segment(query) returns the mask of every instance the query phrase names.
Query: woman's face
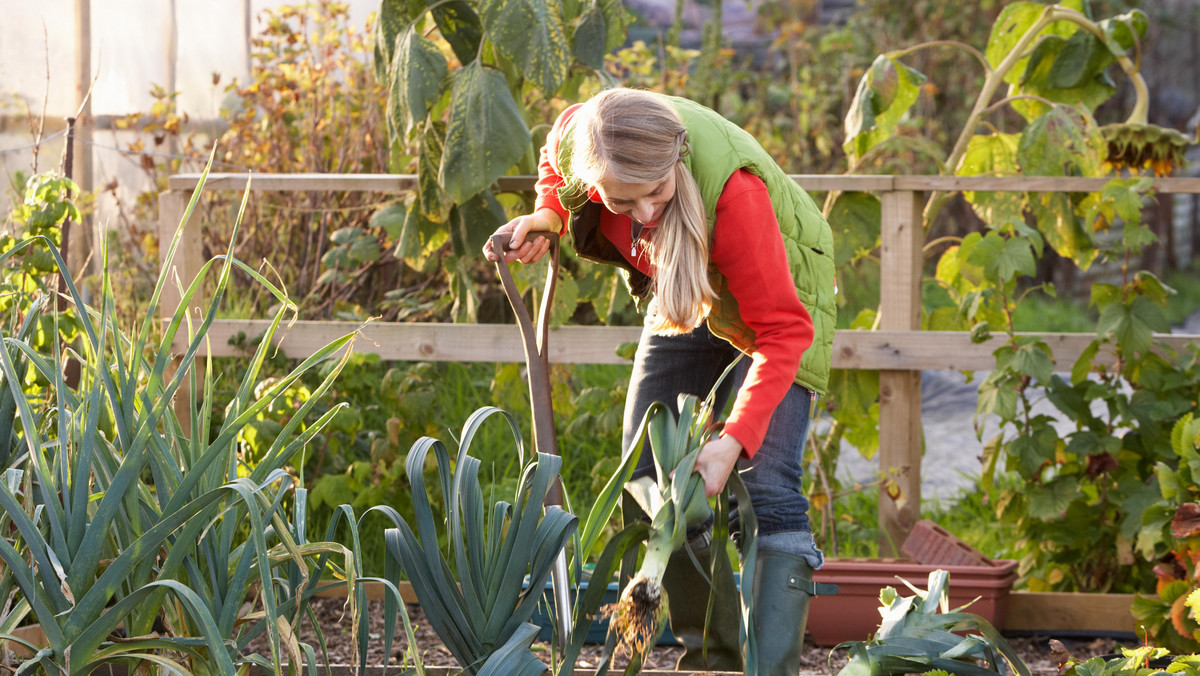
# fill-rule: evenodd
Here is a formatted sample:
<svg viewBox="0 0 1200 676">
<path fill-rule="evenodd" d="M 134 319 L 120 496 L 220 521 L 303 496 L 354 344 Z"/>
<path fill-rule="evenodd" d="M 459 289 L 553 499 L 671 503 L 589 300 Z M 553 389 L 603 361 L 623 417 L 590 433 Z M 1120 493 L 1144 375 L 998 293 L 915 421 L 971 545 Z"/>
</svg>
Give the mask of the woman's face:
<svg viewBox="0 0 1200 676">
<path fill-rule="evenodd" d="M 602 179 L 596 183 L 595 188 L 605 206 L 614 213 L 627 216 L 643 224 L 655 224 L 662 216 L 666 206 L 675 195 L 675 174 L 672 170 L 663 180 L 653 183 L 628 183 L 608 178 Z"/>
</svg>

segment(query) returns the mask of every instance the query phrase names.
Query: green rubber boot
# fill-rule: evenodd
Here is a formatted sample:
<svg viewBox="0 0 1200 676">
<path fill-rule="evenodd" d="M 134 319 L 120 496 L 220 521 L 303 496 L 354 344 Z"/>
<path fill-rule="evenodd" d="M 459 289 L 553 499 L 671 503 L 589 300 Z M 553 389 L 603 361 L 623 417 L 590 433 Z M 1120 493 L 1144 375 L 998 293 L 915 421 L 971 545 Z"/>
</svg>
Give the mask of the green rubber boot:
<svg viewBox="0 0 1200 676">
<path fill-rule="evenodd" d="M 812 595 L 837 593 L 837 585 L 817 584 L 812 581 L 812 569 L 802 557 L 776 551 L 758 550 L 755 571 L 751 613 L 757 649 L 758 676 L 795 676 L 799 673 L 810 599 Z"/>
<path fill-rule="evenodd" d="M 680 671 L 742 671 L 743 665 L 740 647 L 739 624 L 741 605 L 737 586 L 734 580 L 728 556 L 718 556 L 718 569 L 711 588 L 706 573 L 697 569 L 685 548 L 672 553 L 663 577 L 663 584 L 668 596 L 671 631 L 686 650 L 675 668 Z M 709 565 L 711 546 L 705 543 L 696 542 L 690 545 L 697 561 L 705 568 Z M 712 612 L 708 613 L 709 589 L 714 595 Z"/>
</svg>

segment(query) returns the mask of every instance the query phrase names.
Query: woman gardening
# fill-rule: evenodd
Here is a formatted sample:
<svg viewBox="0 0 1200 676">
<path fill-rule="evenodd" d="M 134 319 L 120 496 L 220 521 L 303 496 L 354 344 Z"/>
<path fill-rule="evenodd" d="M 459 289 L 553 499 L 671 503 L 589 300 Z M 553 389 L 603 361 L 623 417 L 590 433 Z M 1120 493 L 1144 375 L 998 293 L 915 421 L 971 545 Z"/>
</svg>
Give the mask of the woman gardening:
<svg viewBox="0 0 1200 676">
<path fill-rule="evenodd" d="M 752 615 L 761 674 L 797 675 L 814 569 L 824 564 L 811 533 L 801 482 L 803 450 L 816 399 L 827 387 L 836 309 L 831 230 L 813 201 L 748 134 L 713 111 L 691 101 L 638 90 L 612 89 L 563 111 L 542 148 L 534 213 L 511 220 L 496 232 L 512 237 L 505 261 L 537 262 L 549 248 L 537 231 L 571 232 L 580 256 L 620 267 L 647 318 L 636 354 L 624 416 L 624 452 L 630 453 L 638 425 L 652 402 L 661 401 L 674 410 L 679 393 L 704 397 L 739 353 L 746 353 L 715 404 L 719 412 L 731 392 L 737 392 L 725 427 L 702 448 L 695 465 L 709 498 L 719 493 L 735 465 L 746 484 L 759 525 Z M 671 629 L 686 647 L 679 669 L 742 670 L 738 631 L 738 595 L 731 574 L 712 580 L 716 606 L 705 630 L 708 581 L 682 549 L 671 556 L 661 583 L 669 598 Z M 708 560 L 710 523 L 688 533 L 688 546 L 700 561 Z M 648 448 L 639 459 L 634 477 L 654 474 L 654 463 Z M 500 259 L 488 242 L 484 251 L 490 261 Z"/>
</svg>

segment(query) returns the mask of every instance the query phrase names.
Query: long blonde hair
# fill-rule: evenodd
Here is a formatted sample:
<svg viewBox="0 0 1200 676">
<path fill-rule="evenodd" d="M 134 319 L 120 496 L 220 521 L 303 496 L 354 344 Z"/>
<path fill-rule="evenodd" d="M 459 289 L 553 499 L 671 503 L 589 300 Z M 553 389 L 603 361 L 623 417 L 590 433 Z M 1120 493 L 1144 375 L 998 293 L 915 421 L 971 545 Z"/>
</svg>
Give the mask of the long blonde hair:
<svg viewBox="0 0 1200 676">
<path fill-rule="evenodd" d="M 705 207 L 697 184 L 682 160 L 688 151 L 686 128 L 674 109 L 648 92 L 618 88 L 604 91 L 589 100 L 576 112 L 571 169 L 585 183 L 593 185 L 605 178 L 627 183 L 658 184 L 674 171 L 675 192 L 652 234 L 648 238 L 646 250 L 655 270 L 654 289 L 658 304 L 657 324 L 650 328 L 659 333 L 673 334 L 691 331 L 703 321 L 710 310 L 715 293 L 708 280 L 709 239 Z"/>
</svg>

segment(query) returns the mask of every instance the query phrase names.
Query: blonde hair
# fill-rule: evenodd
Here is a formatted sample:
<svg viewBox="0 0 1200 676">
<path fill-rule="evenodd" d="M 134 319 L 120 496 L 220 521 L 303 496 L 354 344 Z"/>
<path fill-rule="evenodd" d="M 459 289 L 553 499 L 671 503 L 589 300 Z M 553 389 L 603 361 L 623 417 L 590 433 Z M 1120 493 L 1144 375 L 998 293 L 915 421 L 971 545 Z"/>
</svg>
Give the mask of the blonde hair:
<svg viewBox="0 0 1200 676">
<path fill-rule="evenodd" d="M 673 334 L 691 331 L 703 321 L 711 308 L 715 293 L 708 280 L 709 238 L 705 208 L 699 188 L 682 160 L 688 150 L 686 128 L 674 109 L 649 92 L 618 88 L 604 91 L 589 100 L 576 112 L 571 169 L 585 183 L 593 185 L 605 178 L 627 183 L 659 183 L 674 171 L 675 191 L 651 236 L 643 235 L 648 255 L 655 270 L 653 289 L 658 303 L 657 323 L 651 327 L 656 333 Z"/>
</svg>

